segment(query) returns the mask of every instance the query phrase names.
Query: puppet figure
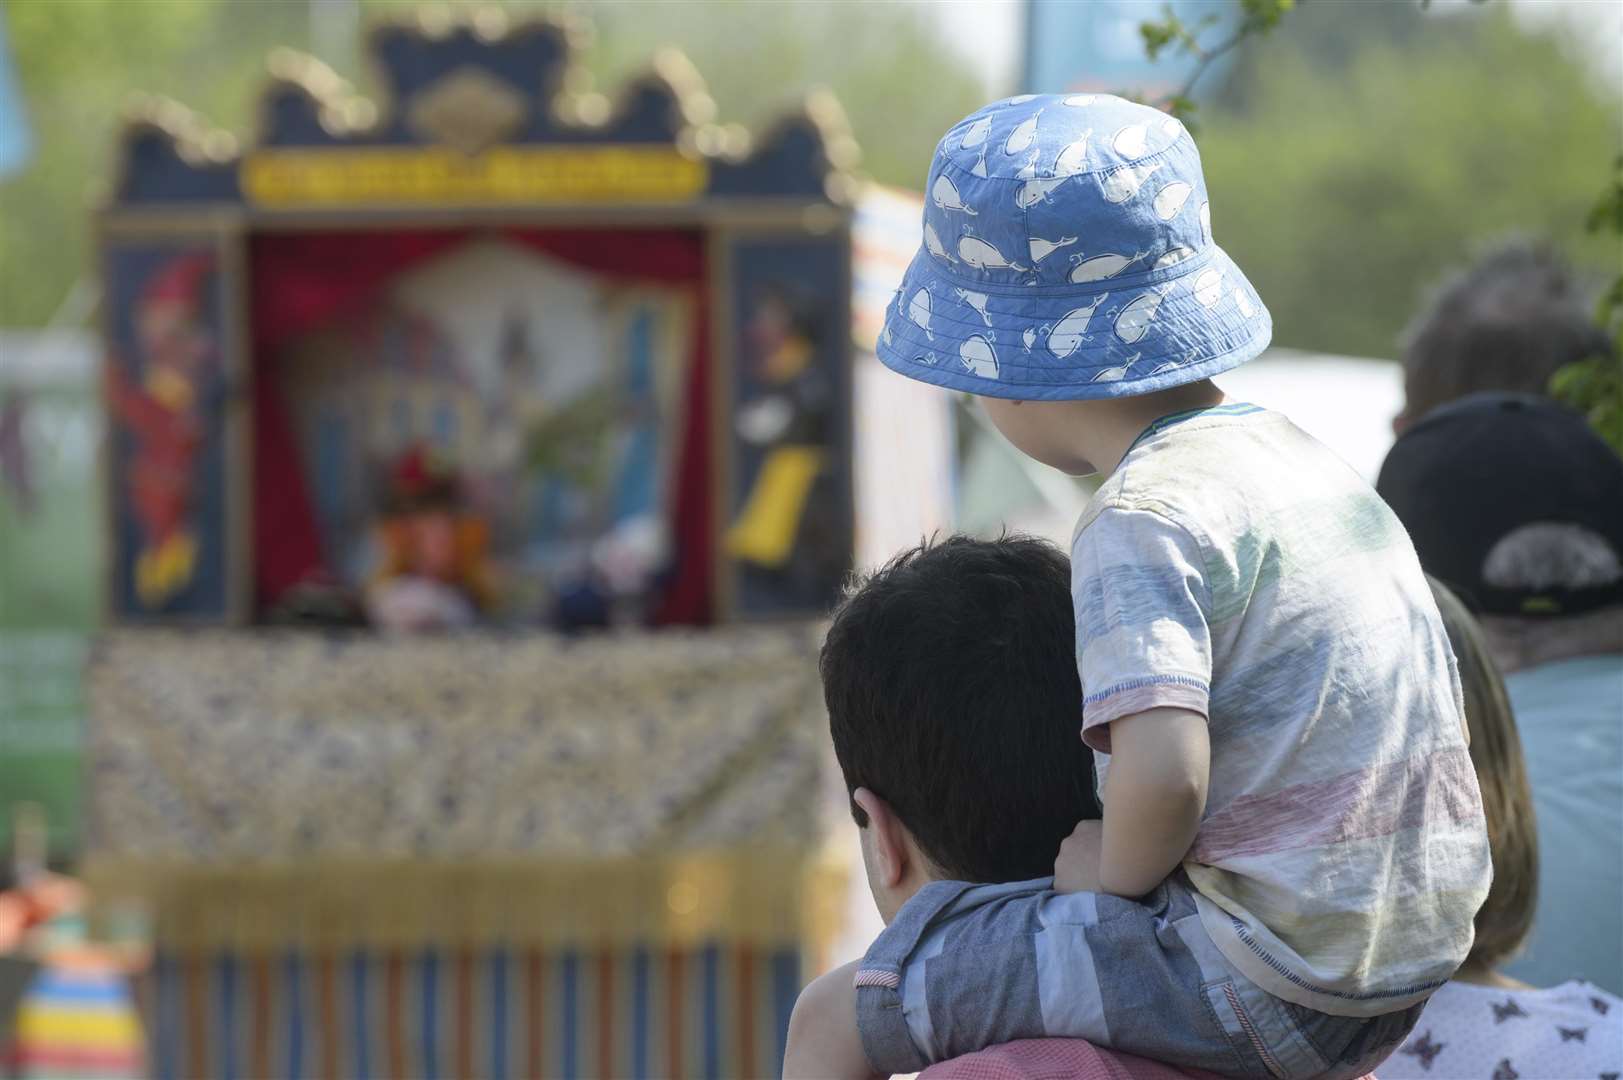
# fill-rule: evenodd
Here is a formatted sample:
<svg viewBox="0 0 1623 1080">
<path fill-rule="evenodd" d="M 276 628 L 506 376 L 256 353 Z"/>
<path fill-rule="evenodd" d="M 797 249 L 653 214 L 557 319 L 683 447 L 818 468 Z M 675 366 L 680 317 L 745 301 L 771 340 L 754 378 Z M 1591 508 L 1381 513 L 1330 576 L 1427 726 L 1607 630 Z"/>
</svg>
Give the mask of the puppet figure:
<svg viewBox="0 0 1623 1080">
<path fill-rule="evenodd" d="M 725 537 L 727 551 L 743 563 L 746 574 L 760 577 L 781 595 L 818 603 L 841 576 L 844 556 L 837 541 L 837 514 L 828 469 L 829 444 L 834 420 L 835 388 L 817 361 L 819 322 L 813 303 L 782 286 L 768 285 L 761 290 L 744 334 L 756 390 L 739 408 L 735 427 L 740 440 L 760 453 L 759 464 L 743 507 Z"/>
<path fill-rule="evenodd" d="M 215 357 L 215 341 L 204 319 L 203 303 L 215 262 L 211 254 L 184 255 L 169 262 L 150 280 L 135 310 L 134 327 L 141 383 L 134 383 L 116 357 L 107 367 L 107 394 L 112 411 L 134 443 L 124 466 L 130 508 L 141 532 L 135 566 L 135 592 L 147 609 L 157 609 L 192 581 L 198 546 L 191 522 L 198 452 L 205 432 L 208 403 L 204 400 Z"/>
<path fill-rule="evenodd" d="M 385 515 L 376 528 L 382 563 L 367 593 L 367 611 L 374 624 L 391 631 L 404 632 L 451 629 L 471 625 L 479 610 L 493 601 L 495 590 L 488 559 L 489 525 L 482 517 L 463 511 L 454 472 L 420 445 L 403 454 L 393 468 Z"/>
</svg>

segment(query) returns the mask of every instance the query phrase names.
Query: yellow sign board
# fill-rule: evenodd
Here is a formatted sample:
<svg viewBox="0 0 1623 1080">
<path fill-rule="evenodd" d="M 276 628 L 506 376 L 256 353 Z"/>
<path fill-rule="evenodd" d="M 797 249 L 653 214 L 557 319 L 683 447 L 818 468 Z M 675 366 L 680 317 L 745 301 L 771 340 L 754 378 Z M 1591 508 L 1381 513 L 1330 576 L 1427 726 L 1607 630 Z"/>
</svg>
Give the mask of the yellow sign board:
<svg viewBox="0 0 1623 1080">
<path fill-rule="evenodd" d="M 383 147 L 257 151 L 244 158 L 240 175 L 243 192 L 251 204 L 277 209 L 439 205 L 592 204 L 658 203 L 688 201 L 702 196 L 709 182 L 708 162 L 686 156 L 666 145 L 499 147 L 471 156 L 446 147 Z"/>
</svg>

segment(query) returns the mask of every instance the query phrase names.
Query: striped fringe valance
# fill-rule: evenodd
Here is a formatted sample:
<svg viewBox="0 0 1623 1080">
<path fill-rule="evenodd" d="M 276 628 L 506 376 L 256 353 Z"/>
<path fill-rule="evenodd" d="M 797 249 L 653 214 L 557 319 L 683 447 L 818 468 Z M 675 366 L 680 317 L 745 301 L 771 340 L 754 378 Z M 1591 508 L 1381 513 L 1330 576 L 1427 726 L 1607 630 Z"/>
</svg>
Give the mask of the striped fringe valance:
<svg viewBox="0 0 1623 1080">
<path fill-rule="evenodd" d="M 177 954 L 160 950 L 136 987 L 148 1043 L 148 1073 L 154 1080 L 381 1077 L 560 1078 L 749 1078 L 779 1075 L 789 1017 L 805 971 L 799 950 L 706 944 L 691 948 L 553 949 L 498 946 L 479 948 L 299 950 Z"/>
<path fill-rule="evenodd" d="M 745 847 L 727 852 L 667 858 L 597 860 L 555 859 L 503 863 L 363 862 L 325 860 L 303 864 L 218 867 L 181 863 L 94 860 L 85 868 L 101 927 L 128 917 L 132 909 L 149 920 L 159 948 L 187 950 L 452 946 L 622 947 L 649 942 L 664 947 L 716 942 L 770 948 L 826 945 L 839 930 L 848 879 L 843 862 L 832 853 Z"/>
</svg>

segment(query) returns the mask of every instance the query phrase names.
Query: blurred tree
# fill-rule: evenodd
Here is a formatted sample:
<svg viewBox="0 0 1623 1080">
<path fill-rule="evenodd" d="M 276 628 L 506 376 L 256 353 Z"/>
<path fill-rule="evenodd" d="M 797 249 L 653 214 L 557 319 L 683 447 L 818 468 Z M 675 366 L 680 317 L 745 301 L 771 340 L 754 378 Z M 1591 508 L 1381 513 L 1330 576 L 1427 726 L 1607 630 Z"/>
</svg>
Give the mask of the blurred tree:
<svg viewBox="0 0 1623 1080">
<path fill-rule="evenodd" d="M 215 0 L 14 0 L 6 5 L 11 47 L 39 151 L 30 166 L 0 184 L 0 327 L 43 324 L 92 258 L 90 210 L 108 179 L 114 135 L 127 97 L 137 90 L 168 95 L 201 109 L 212 122 L 242 130 L 250 117 L 253 92 L 262 76 L 264 51 L 286 39 L 302 40 L 305 23 L 302 3 L 228 3 Z"/>
<path fill-rule="evenodd" d="M 106 182 L 123 103 L 135 91 L 166 95 L 197 110 L 210 123 L 249 137 L 266 54 L 278 45 L 309 48 L 313 11 L 306 1 L 262 2 L 220 0 L 9 0 L 6 15 L 25 99 L 40 145 L 33 165 L 0 185 L 0 327 L 43 323 L 93 255 L 89 212 Z M 938 134 L 985 99 L 980 77 L 938 35 L 919 6 L 792 3 L 656 3 L 608 0 L 589 4 L 508 3 L 514 15 L 567 11 L 596 26 L 595 44 L 583 59 L 600 89 L 612 96 L 621 78 L 647 65 L 655 48 L 672 43 L 687 53 L 708 82 L 722 121 L 741 121 L 757 129 L 818 84 L 830 87 L 845 107 L 864 155 L 863 170 L 883 182 L 919 187 Z M 374 89 L 363 56 L 325 58 L 366 92 Z M 363 19 L 383 17 L 419 6 L 398 0 L 369 0 L 356 7 Z"/>
<path fill-rule="evenodd" d="M 1586 234 L 1584 223 L 1598 183 L 1623 141 L 1618 92 L 1598 84 L 1556 35 L 1518 27 L 1503 3 L 1454 13 L 1420 12 L 1413 3 L 1300 4 L 1267 39 L 1247 42 L 1229 83 L 1204 110 L 1200 141 L 1214 207 L 1214 233 L 1258 286 L 1276 320 L 1275 341 L 1286 346 L 1386 357 L 1424 287 L 1486 240 L 1513 229 L 1548 236 L 1583 270 L 1613 276 L 1619 263 L 1616 237 Z"/>
<path fill-rule="evenodd" d="M 1596 430 L 1623 454 L 1623 153 L 1617 154 L 1604 189 L 1587 216 L 1586 231 L 1598 238 L 1599 272 L 1614 275 L 1597 302 L 1596 320 L 1614 342 L 1613 356 L 1596 356 L 1570 364 L 1551 377 L 1550 394 L 1585 413 Z M 1169 5 L 1160 16 L 1139 24 L 1145 50 L 1151 60 L 1167 50 L 1187 54 L 1199 61 L 1185 85 L 1160 104 L 1194 125 L 1197 104 L 1192 96 L 1196 83 L 1215 57 L 1237 49 L 1252 62 L 1241 65 L 1218 99 L 1235 116 L 1253 116 L 1271 86 L 1260 74 L 1265 64 L 1257 39 L 1272 31 L 1297 0 L 1239 0 L 1239 21 L 1221 36 L 1207 33 L 1220 19 L 1213 13 L 1192 24 L 1181 19 Z M 1349 22 L 1350 7 L 1315 5 L 1313 17 L 1294 21 L 1290 37 L 1298 62 L 1325 78 L 1341 81 L 1373 40 L 1394 52 L 1415 39 L 1431 0 L 1418 0 L 1418 4 L 1395 2 L 1361 4 L 1355 24 Z M 1615 87 L 1598 93 L 1603 107 L 1618 105 Z M 1623 144 L 1623 127 L 1614 127 L 1615 142 Z"/>
</svg>

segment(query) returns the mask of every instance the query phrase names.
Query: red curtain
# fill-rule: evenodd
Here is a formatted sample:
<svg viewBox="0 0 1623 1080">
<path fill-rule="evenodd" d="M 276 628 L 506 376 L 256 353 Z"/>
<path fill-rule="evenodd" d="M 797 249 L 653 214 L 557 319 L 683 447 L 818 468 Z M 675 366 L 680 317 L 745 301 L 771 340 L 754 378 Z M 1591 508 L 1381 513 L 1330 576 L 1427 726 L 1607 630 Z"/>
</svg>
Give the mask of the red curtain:
<svg viewBox="0 0 1623 1080">
<path fill-rule="evenodd" d="M 701 623 L 709 621 L 714 542 L 711 528 L 712 468 L 709 432 L 709 333 L 702 233 L 689 230 L 543 230 L 511 228 L 479 231 L 464 229 L 257 235 L 250 242 L 250 269 L 254 362 L 254 529 L 257 593 L 261 606 L 274 603 L 286 590 L 323 569 L 316 523 L 275 367 L 280 349 L 307 332 L 365 311 L 397 274 L 475 238 L 494 236 L 522 244 L 585 269 L 627 279 L 693 286 L 698 312 L 693 331 L 681 454 L 675 486 L 676 571 L 654 616 L 657 623 Z"/>
</svg>

